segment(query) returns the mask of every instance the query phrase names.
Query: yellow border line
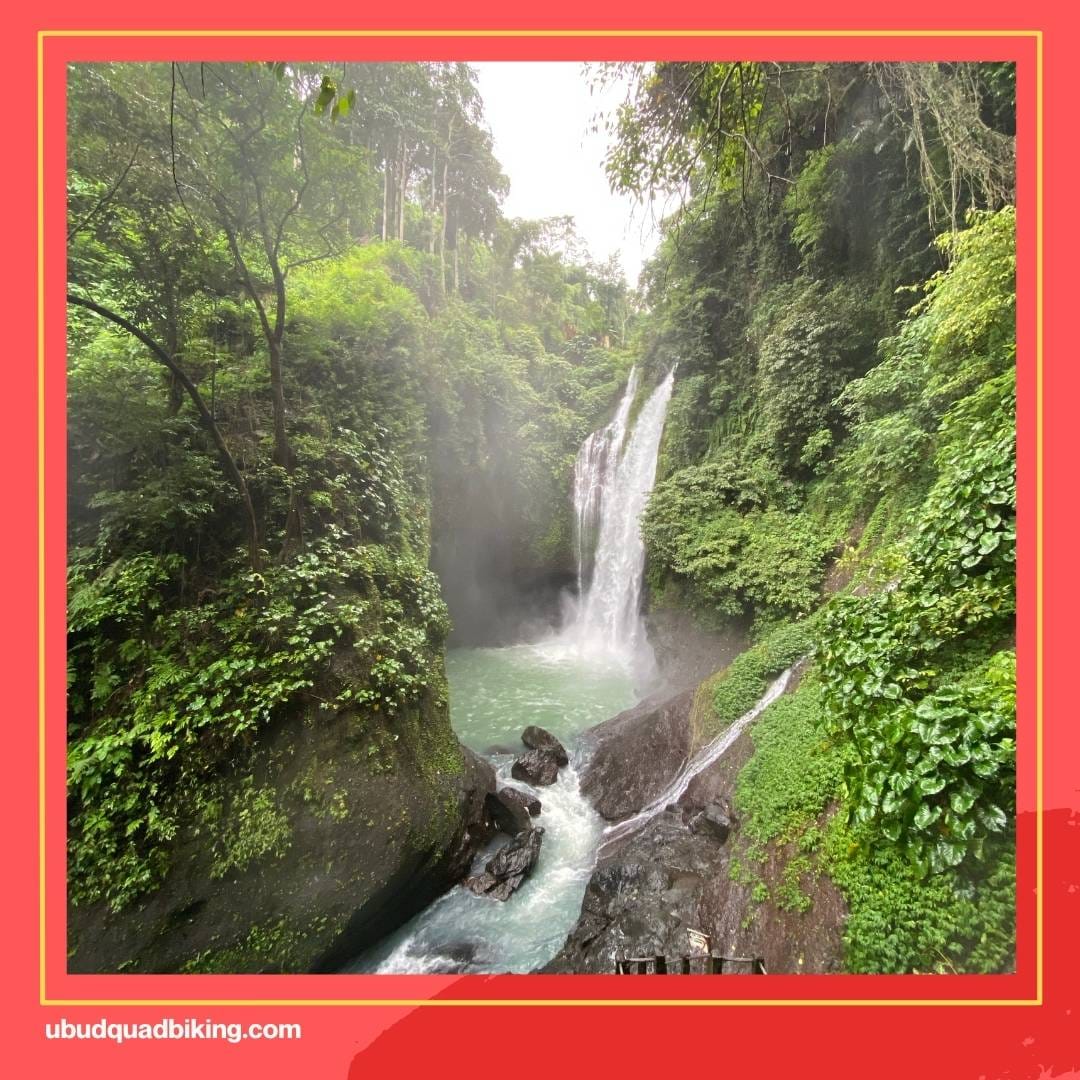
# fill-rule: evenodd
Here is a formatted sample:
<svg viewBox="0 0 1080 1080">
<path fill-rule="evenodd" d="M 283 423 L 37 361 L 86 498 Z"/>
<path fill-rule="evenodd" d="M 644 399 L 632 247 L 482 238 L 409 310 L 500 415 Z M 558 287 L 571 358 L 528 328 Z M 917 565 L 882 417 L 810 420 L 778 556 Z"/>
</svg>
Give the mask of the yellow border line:
<svg viewBox="0 0 1080 1080">
<path fill-rule="evenodd" d="M 38 253 L 37 280 L 37 326 L 38 338 L 37 361 L 37 413 L 38 585 L 38 710 L 39 714 L 38 735 L 39 766 L 38 771 L 39 797 L 38 801 L 39 823 L 39 997 L 45 999 L 46 938 L 45 825 L 46 799 L 46 734 L 45 543 L 45 284 L 44 257 L 44 41 L 40 35 L 37 42 L 37 159 L 38 181 L 37 234 Z"/>
<path fill-rule="evenodd" d="M 731 1006 L 844 1006 L 930 1006 L 1038 1006 L 1043 1003 L 1037 999 L 787 999 L 555 999 L 551 998 L 493 999 L 227 999 L 50 999 L 41 1001 L 41 1005 L 56 1006 L 108 1005 L 115 1006 L 277 1006 L 289 1007 L 370 1006 L 397 1007 L 434 1006 L 448 1007 L 467 1006 L 611 1007 L 618 1006 L 687 1006 L 708 1007 Z M 879 978 L 872 974 L 863 978 Z M 380 978 L 390 978 L 394 976 L 374 976 Z"/>
<path fill-rule="evenodd" d="M 613 30 L 588 29 L 574 30 L 563 29 L 503 30 L 479 29 L 408 29 L 338 30 L 329 28 L 322 30 L 196 30 L 41 30 L 38 34 L 49 37 L 125 38 L 134 37 L 274 37 L 339 39 L 344 38 L 662 38 L 711 38 L 805 37 L 810 38 L 886 37 L 932 38 L 945 37 L 1041 37 L 1043 32 L 1037 29 L 1011 30 L 1002 29 L 974 30 L 754 30 L 747 29 L 727 30 L 706 29 L 654 30 L 633 29 Z"/>
<path fill-rule="evenodd" d="M 1039 1005 L 1043 1004 L 1042 653 L 1043 645 L 1042 610 L 1043 475 L 1042 196 L 1043 31 L 1039 30 L 452 30 L 38 30 L 38 622 L 39 952 L 39 1003 L 45 1005 L 283 1005 L 288 1008 L 345 1005 L 381 1005 L 395 1007 L 486 1005 L 529 1005 L 577 1008 L 592 1005 L 646 1005 L 650 1008 L 773 1005 L 886 1005 L 934 1007 L 941 1005 Z M 665 998 L 657 999 L 441 998 L 299 998 L 49 998 L 45 990 L 45 360 L 44 179 L 44 38 L 141 38 L 807 38 L 1036 38 L 1036 267 L 1036 631 L 1036 997 L 1015 999 L 991 998 L 795 998 L 690 1000 Z"/>
</svg>

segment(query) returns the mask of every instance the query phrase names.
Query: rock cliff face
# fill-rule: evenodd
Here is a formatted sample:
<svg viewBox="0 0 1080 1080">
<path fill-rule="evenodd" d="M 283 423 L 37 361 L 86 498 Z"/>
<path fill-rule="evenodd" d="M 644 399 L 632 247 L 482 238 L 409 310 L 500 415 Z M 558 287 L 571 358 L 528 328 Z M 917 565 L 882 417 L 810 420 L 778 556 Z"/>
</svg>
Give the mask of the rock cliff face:
<svg viewBox="0 0 1080 1080">
<path fill-rule="evenodd" d="M 611 973 L 616 954 L 681 956 L 688 952 L 688 929 L 709 934 L 713 949 L 731 957 L 763 957 L 768 973 L 828 972 L 839 970 L 841 953 L 840 930 L 846 911 L 840 894 L 826 878 L 801 883 L 812 904 L 807 912 L 781 910 L 770 902 L 757 903 L 750 886 L 732 878 L 732 861 L 745 847 L 736 816 L 726 812 L 732 805 L 737 775 L 754 750 L 747 731 L 715 762 L 695 778 L 677 803 L 663 811 L 635 833 L 601 846 L 596 867 L 585 892 L 580 919 L 557 956 L 543 970 L 550 973 Z M 582 787 L 608 822 L 623 820 L 653 802 L 686 760 L 691 750 L 693 691 L 662 702 L 647 702 L 603 724 L 590 735 L 595 750 L 583 773 Z M 766 865 L 754 867 L 769 888 L 781 878 L 784 852 L 770 852 Z M 730 829 L 703 827 L 709 818 L 726 818 Z"/>
<path fill-rule="evenodd" d="M 591 729 L 583 739 L 587 757 L 580 788 L 603 818 L 610 822 L 622 820 L 641 809 L 662 793 L 687 759 L 691 749 L 691 728 L 689 720 L 694 694 L 691 689 L 666 700 L 648 699 Z"/>
<path fill-rule="evenodd" d="M 69 911 L 72 972 L 139 971 L 326 972 L 335 970 L 416 913 L 465 875 L 477 850 L 493 833 L 484 798 L 496 788 L 493 769 L 454 739 L 444 703 L 433 697 L 377 727 L 349 712 L 331 716 L 314 711 L 291 716 L 264 733 L 253 761 L 219 780 L 200 820 L 192 821 L 175 840 L 166 881 L 143 902 L 114 914 L 101 905 Z"/>
</svg>

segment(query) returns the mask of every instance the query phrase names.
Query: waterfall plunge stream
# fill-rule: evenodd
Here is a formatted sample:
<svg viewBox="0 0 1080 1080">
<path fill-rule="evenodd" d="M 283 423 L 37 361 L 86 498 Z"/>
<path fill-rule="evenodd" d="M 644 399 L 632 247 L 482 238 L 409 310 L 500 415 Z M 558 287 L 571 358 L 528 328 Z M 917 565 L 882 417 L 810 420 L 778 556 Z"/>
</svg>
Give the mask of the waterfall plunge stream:
<svg viewBox="0 0 1080 1080">
<path fill-rule="evenodd" d="M 506 648 L 453 650 L 447 657 L 452 721 L 461 740 L 493 761 L 499 784 L 526 785 L 509 777 L 514 755 L 499 746 L 516 744 L 525 725 L 538 724 L 552 730 L 569 748 L 572 760 L 552 786 L 534 789 L 544 808 L 536 823 L 545 829 L 540 858 L 528 882 L 505 903 L 475 896 L 459 885 L 350 966 L 351 971 L 390 973 L 523 972 L 539 968 L 557 952 L 580 913 L 581 901 L 604 833 L 601 820 L 579 791 L 579 733 L 635 703 L 634 686 L 651 678 L 653 661 L 640 613 L 645 553 L 638 526 L 654 482 L 659 447 L 674 380 L 673 369 L 649 395 L 634 419 L 631 415 L 640 390 L 640 374 L 634 368 L 611 422 L 584 441 L 576 461 L 573 493 L 580 593 L 563 630 L 544 640 Z M 477 858 L 477 869 L 490 857 L 490 850 Z"/>
</svg>

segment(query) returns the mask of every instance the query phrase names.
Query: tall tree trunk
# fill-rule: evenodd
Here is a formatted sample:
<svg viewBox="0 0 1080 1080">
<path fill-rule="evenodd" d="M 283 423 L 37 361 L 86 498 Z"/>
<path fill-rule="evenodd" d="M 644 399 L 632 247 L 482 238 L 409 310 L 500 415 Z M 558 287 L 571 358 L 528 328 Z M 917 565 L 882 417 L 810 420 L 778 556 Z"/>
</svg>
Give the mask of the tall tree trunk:
<svg viewBox="0 0 1080 1080">
<path fill-rule="evenodd" d="M 387 243 L 387 215 L 389 211 L 390 193 L 390 158 L 382 158 L 382 243 Z"/>
<path fill-rule="evenodd" d="M 442 217 L 440 235 L 440 284 L 444 298 L 447 292 L 445 253 L 446 245 L 448 214 L 448 169 L 451 151 L 454 118 L 452 113 L 448 119 L 446 155 L 444 159 L 442 177 Z"/>
<path fill-rule="evenodd" d="M 435 219 L 437 211 L 437 150 L 433 148 L 432 152 L 430 205 L 429 209 L 430 225 L 428 252 L 430 256 L 434 254 L 436 238 L 435 233 Z"/>
<path fill-rule="evenodd" d="M 284 560 L 303 544 L 302 515 L 300 495 L 293 481 L 297 461 L 288 436 L 286 420 L 286 406 L 283 385 L 283 343 L 286 315 L 286 298 L 285 277 L 277 253 L 268 236 L 264 235 L 264 247 L 273 282 L 275 297 L 274 320 L 271 324 L 263 299 L 242 254 L 235 231 L 227 227 L 226 234 L 230 249 L 245 288 L 256 309 L 268 350 L 274 439 L 274 461 L 285 470 L 289 478 L 289 502 L 285 526 L 285 537 L 280 557 Z"/>
<path fill-rule="evenodd" d="M 269 354 L 269 366 L 274 434 L 274 462 L 291 473 L 295 467 L 295 455 L 288 436 L 286 424 L 286 406 L 283 387 L 281 342 L 273 335 L 267 338 Z"/>
<path fill-rule="evenodd" d="M 261 570 L 261 552 L 259 547 L 257 521 L 249 490 L 216 422 L 197 388 L 174 357 L 133 323 L 110 309 L 68 292 L 66 301 L 91 311 L 119 326 L 143 343 L 170 372 L 175 380 L 185 390 L 195 406 L 201 422 L 213 441 L 224 471 L 235 488 L 243 506 L 248 537 L 249 561 L 253 571 Z"/>
<path fill-rule="evenodd" d="M 444 298 L 447 292 L 446 279 L 446 261 L 445 257 L 446 249 L 448 211 L 448 160 L 444 160 L 442 182 L 442 214 L 439 251 L 440 255 L 440 285 Z"/>
<path fill-rule="evenodd" d="M 407 190 L 407 150 L 405 140 L 401 139 L 400 171 L 398 179 L 398 223 L 397 238 L 400 243 L 404 243 L 405 237 L 405 210 Z"/>
</svg>

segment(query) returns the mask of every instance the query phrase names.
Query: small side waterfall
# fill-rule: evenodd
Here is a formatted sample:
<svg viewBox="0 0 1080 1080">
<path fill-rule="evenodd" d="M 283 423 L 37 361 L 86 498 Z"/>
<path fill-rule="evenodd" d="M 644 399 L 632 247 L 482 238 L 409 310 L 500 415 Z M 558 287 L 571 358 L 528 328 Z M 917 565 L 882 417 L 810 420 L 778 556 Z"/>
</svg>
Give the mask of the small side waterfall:
<svg viewBox="0 0 1080 1080">
<path fill-rule="evenodd" d="M 794 669 L 794 665 L 780 674 L 752 707 L 685 763 L 663 792 L 636 814 L 606 828 L 600 846 L 600 851 L 614 842 L 638 831 L 670 805 L 677 803 L 687 791 L 692 780 L 721 757 L 749 725 L 786 691 Z"/>
<path fill-rule="evenodd" d="M 653 487 L 659 447 L 674 380 L 674 368 L 650 395 L 631 428 L 628 417 L 639 388 L 639 373 L 634 368 L 612 423 L 589 436 L 582 446 L 575 465 L 574 502 L 576 518 L 579 592 L 578 609 L 567 632 L 583 652 L 613 654 L 639 659 L 647 650 L 640 605 L 645 553 L 639 530 L 640 518 Z"/>
</svg>

